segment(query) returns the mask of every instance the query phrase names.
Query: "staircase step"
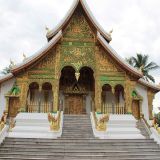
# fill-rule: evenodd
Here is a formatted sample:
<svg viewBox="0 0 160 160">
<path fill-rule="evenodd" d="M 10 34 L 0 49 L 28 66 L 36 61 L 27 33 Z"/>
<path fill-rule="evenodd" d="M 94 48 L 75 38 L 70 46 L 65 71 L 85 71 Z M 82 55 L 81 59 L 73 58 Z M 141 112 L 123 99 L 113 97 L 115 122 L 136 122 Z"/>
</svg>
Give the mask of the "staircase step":
<svg viewBox="0 0 160 160">
<path fill-rule="evenodd" d="M 144 139 L 128 139 L 127 136 L 132 136 L 134 132 L 134 138 L 137 132 L 139 133 L 138 128 L 142 132 L 140 133 L 146 134 L 142 124 L 139 122 L 136 129 L 134 129 L 126 124 L 127 128 L 126 131 L 124 126 L 119 127 L 119 124 L 115 123 L 114 122 L 111 130 L 108 125 L 108 130 L 114 139 L 99 139 L 94 137 L 91 125 L 91 122 L 88 115 L 64 115 L 64 119 L 62 137 L 55 139 L 37 138 L 33 138 L 28 132 L 28 138 L 6 138 L 3 143 L 0 147 L 0 159 L 3 160 L 9 159 L 14 160 L 34 160 L 38 159 L 49 160 L 55 160 L 59 159 L 68 160 L 105 160 L 145 160 L 159 160 L 160 154 L 160 146 L 154 142 L 154 140 L 147 137 Z M 33 130 L 37 131 L 36 126 L 32 128 L 28 128 L 28 127 L 24 125 L 25 130 Z M 43 133 L 44 126 L 42 125 L 39 129 L 40 134 L 45 134 L 45 132 Z M 115 139 L 119 136 L 125 136 L 124 139 Z M 127 135 L 124 134 L 128 131 L 129 134 Z M 120 128 L 117 130 L 117 126 Z M 17 133 L 18 135 L 18 127 L 17 129 Z M 37 134 L 38 132 L 33 133 Z M 128 129 L 130 127 L 130 131 Z"/>
</svg>

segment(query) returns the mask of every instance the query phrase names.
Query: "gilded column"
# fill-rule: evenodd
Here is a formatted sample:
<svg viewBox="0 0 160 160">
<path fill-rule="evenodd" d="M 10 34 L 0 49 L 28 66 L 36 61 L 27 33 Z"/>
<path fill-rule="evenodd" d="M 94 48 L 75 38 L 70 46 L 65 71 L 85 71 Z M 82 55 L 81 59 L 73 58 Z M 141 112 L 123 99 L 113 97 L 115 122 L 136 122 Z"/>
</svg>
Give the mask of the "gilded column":
<svg viewBox="0 0 160 160">
<path fill-rule="evenodd" d="M 6 110 L 5 108 L 6 112 L 8 112 L 9 106 L 9 97 L 7 96 L 5 97 L 6 101 Z"/>
<path fill-rule="evenodd" d="M 54 83 L 53 97 L 54 101 L 53 99 L 53 111 L 56 112 L 58 111 L 59 99 L 59 82 L 57 79 Z"/>
<path fill-rule="evenodd" d="M 26 105 L 27 99 L 28 87 L 27 83 L 21 83 L 20 88 L 20 110 L 22 111 L 26 111 Z"/>
<path fill-rule="evenodd" d="M 102 102 L 101 97 L 102 89 L 100 80 L 99 76 L 98 72 L 99 74 L 99 67 L 100 69 L 99 62 L 99 54 L 100 56 L 99 46 L 96 46 L 95 49 L 95 53 L 94 51 L 96 59 L 95 60 L 96 64 L 95 62 L 95 71 L 94 75 L 95 83 L 95 89 L 94 104 L 94 111 L 99 112 L 101 112 L 102 103 L 100 102 Z"/>
<path fill-rule="evenodd" d="M 100 83 L 100 81 L 96 75 L 95 80 L 95 108 L 96 112 L 101 112 L 101 104 L 102 106 L 101 101 L 101 95 L 102 89 Z"/>
<path fill-rule="evenodd" d="M 126 111 L 130 113 L 132 113 L 132 92 L 135 88 L 136 82 L 134 81 L 132 81 L 128 79 L 127 81 L 126 79 L 125 89 L 124 87 L 125 95 L 125 103 Z"/>
<path fill-rule="evenodd" d="M 149 118 L 150 120 L 153 119 L 152 111 L 153 109 L 153 101 L 155 94 L 153 91 L 149 90 L 147 92 L 148 100 L 148 104 Z"/>
<path fill-rule="evenodd" d="M 58 111 L 59 99 L 59 82 L 61 73 L 60 68 L 60 48 L 61 47 L 57 46 L 56 51 L 56 55 L 55 59 L 56 57 L 55 64 L 55 77 L 53 87 L 54 85 L 53 92 L 53 111 L 56 112 Z"/>
</svg>

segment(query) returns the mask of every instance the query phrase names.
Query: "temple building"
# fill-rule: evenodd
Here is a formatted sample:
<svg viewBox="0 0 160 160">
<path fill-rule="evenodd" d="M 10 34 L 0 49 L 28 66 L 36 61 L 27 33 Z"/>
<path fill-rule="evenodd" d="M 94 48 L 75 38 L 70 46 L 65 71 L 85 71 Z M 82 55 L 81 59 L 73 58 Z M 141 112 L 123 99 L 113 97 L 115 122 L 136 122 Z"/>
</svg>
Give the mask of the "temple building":
<svg viewBox="0 0 160 160">
<path fill-rule="evenodd" d="M 10 117 L 16 117 L 18 112 L 43 113 L 62 111 L 65 114 L 72 114 L 76 115 L 85 114 L 89 114 L 93 111 L 106 114 L 132 114 L 138 120 L 143 113 L 145 120 L 152 119 L 153 100 L 156 93 L 160 91 L 160 87 L 157 86 L 144 80 L 142 73 L 125 62 L 114 50 L 110 45 L 112 39 L 110 34 L 106 33 L 94 17 L 85 1 L 81 0 L 75 0 L 72 6 L 66 15 L 54 29 L 48 31 L 47 36 L 48 44 L 43 48 L 32 56 L 25 59 L 22 63 L 15 65 L 9 74 L 0 78 L 0 116 L 2 116 L 4 110 L 9 112 Z"/>
<path fill-rule="evenodd" d="M 127 63 L 114 51 L 110 45 L 112 39 L 111 34 L 106 33 L 93 16 L 85 0 L 74 0 L 70 9 L 62 21 L 53 29 L 48 31 L 46 36 L 48 41 L 46 46 L 29 58 L 25 58 L 22 63 L 14 65 L 10 74 L 0 78 L 0 159 L 14 159 L 18 160 L 27 159 L 50 159 L 54 160 L 61 159 L 68 160 L 70 159 L 75 160 L 79 159 L 84 160 L 106 160 L 143 159 L 152 160 L 159 159 L 160 153 L 160 128 L 157 123 L 151 124 L 154 95 L 160 91 L 160 87 L 148 82 L 143 79 L 142 73 L 131 66 Z"/>
</svg>

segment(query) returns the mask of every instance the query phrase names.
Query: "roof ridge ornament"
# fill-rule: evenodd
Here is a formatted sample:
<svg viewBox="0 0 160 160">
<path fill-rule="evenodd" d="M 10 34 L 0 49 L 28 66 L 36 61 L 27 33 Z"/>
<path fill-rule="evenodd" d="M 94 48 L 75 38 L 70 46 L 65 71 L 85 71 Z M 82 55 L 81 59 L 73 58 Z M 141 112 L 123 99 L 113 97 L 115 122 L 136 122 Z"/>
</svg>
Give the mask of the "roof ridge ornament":
<svg viewBox="0 0 160 160">
<path fill-rule="evenodd" d="M 23 54 L 23 60 L 24 62 L 27 58 L 26 54 L 24 52 Z"/>
<path fill-rule="evenodd" d="M 47 33 L 47 35 L 50 31 L 49 27 L 48 27 L 46 24 L 45 29 Z"/>
<path fill-rule="evenodd" d="M 10 59 L 10 66 L 12 67 L 16 66 L 14 61 Z"/>
<path fill-rule="evenodd" d="M 113 32 L 113 28 L 107 33 L 111 36 Z"/>
</svg>

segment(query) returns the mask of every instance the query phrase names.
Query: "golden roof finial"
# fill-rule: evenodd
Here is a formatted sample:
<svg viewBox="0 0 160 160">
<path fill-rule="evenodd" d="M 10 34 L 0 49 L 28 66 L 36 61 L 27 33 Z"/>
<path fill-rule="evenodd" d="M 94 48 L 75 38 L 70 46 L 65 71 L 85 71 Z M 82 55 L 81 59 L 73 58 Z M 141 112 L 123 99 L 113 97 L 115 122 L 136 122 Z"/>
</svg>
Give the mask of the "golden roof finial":
<svg viewBox="0 0 160 160">
<path fill-rule="evenodd" d="M 15 66 L 14 60 L 13 62 L 10 58 L 10 64 L 11 66 Z"/>
<path fill-rule="evenodd" d="M 26 60 L 27 56 L 26 57 L 25 53 L 23 53 L 23 61 Z"/>
<path fill-rule="evenodd" d="M 113 27 L 109 32 L 110 37 L 113 32 Z"/>
<path fill-rule="evenodd" d="M 48 26 L 45 26 L 45 30 L 47 31 L 47 34 L 50 30 Z"/>
</svg>

